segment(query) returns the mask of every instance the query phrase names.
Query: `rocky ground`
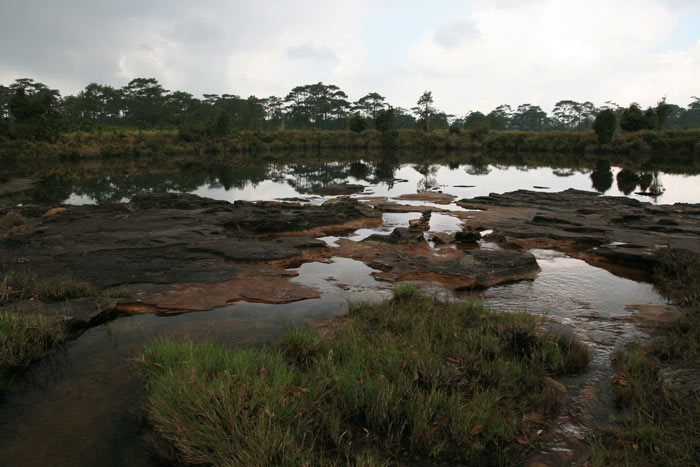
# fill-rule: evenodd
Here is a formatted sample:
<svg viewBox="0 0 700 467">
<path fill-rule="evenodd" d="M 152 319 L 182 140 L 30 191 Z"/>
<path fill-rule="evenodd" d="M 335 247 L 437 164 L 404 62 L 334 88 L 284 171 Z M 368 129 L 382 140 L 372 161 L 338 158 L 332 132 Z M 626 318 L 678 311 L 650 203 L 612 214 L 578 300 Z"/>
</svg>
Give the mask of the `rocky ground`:
<svg viewBox="0 0 700 467">
<path fill-rule="evenodd" d="M 608 197 L 592 192 L 570 189 L 559 193 L 547 193 L 524 190 L 460 200 L 456 203 L 463 208 L 475 210 L 467 214 L 470 224 L 480 230 L 493 230 L 492 240 L 502 245 L 523 248 L 554 248 L 593 262 L 600 262 L 615 265 L 624 265 L 648 270 L 653 263 L 655 250 L 663 247 L 700 252 L 700 204 L 655 205 L 624 197 Z"/>
<path fill-rule="evenodd" d="M 334 256 L 354 258 L 377 270 L 374 278 L 387 281 L 418 280 L 436 282 L 453 289 L 481 288 L 504 282 L 534 278 L 539 270 L 534 257 L 525 250 L 530 247 L 556 248 L 596 261 L 648 268 L 655 249 L 661 246 L 700 251 L 700 205 L 655 206 L 626 198 L 602 197 L 594 193 L 570 190 L 560 193 L 522 191 L 458 201 L 467 211 L 444 211 L 465 220 L 465 231 L 456 235 L 434 234 L 432 246 L 423 238 L 430 219 L 429 208 L 410 206 L 424 214 L 408 228 L 397 228 L 388 236 L 374 235 L 360 242 L 342 239 L 332 248 L 317 237 L 348 234 L 359 228 L 379 227 L 383 211 L 401 211 L 400 205 L 387 200 L 356 200 L 341 196 L 318 206 L 281 202 L 223 202 L 186 194 L 140 194 L 130 202 L 95 206 L 28 206 L 0 212 L 0 218 L 21 217 L 0 239 L 0 261 L 6 274 L 34 275 L 39 283 L 67 277 L 88 283 L 100 290 L 125 286 L 131 293 L 132 299 L 82 299 L 67 303 L 41 304 L 25 301 L 23 308 L 73 316 L 76 322 L 89 323 L 113 315 L 148 312 L 175 313 L 216 308 L 239 300 L 278 303 L 317 298 L 319 292 L 288 280 L 297 273 L 288 270 L 308 261 L 322 261 Z M 484 229 L 494 231 L 487 239 L 500 247 L 480 248 L 476 242 Z M 451 197 L 435 195 L 429 201 L 433 203 L 448 203 Z"/>
</svg>

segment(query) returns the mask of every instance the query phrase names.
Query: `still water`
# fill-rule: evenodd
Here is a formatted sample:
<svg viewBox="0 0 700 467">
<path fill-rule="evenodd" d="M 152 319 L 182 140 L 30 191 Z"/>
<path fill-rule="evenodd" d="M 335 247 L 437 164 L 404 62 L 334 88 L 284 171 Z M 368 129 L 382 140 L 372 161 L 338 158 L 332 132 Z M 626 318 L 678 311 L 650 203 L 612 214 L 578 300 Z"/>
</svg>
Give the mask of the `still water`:
<svg viewBox="0 0 700 467">
<path fill-rule="evenodd" d="M 299 275 L 292 280 L 319 290 L 321 298 L 282 305 L 239 303 L 211 311 L 169 316 L 141 315 L 122 318 L 89 330 L 31 367 L 11 389 L 8 400 L 0 408 L 0 465 L 112 466 L 152 464 L 139 435 L 138 405 L 143 383 L 132 369 L 142 347 L 159 337 L 209 339 L 234 347 L 265 345 L 276 339 L 286 330 L 313 320 L 342 315 L 350 301 L 378 301 L 391 296 L 392 284 L 374 280 L 372 268 L 347 258 L 333 258 L 328 263 L 306 263 L 295 269 Z M 657 203 L 696 202 L 700 199 L 700 177 L 655 172 L 620 175 L 621 168 L 562 169 L 485 165 L 396 164 L 391 167 L 363 162 L 295 165 L 263 165 L 246 169 L 233 167 L 165 173 L 114 175 L 82 179 L 45 181 L 22 202 L 44 202 L 82 204 L 125 201 L 137 193 L 147 191 L 175 191 L 231 201 L 299 198 L 312 203 L 324 202 L 323 187 L 333 183 L 362 184 L 353 197 L 392 197 L 429 190 L 450 193 L 458 199 L 522 189 L 560 191 L 569 188 L 603 191 L 606 195 L 625 196 Z M 612 375 L 609 354 L 633 339 L 645 334 L 625 319 L 629 305 L 656 305 L 666 303 L 650 284 L 628 280 L 574 258 L 546 250 L 533 250 L 542 270 L 534 280 L 502 285 L 478 293 L 494 309 L 532 312 L 543 317 L 547 327 L 579 337 L 590 347 L 594 359 L 584 374 L 569 382 L 571 400 L 561 415 L 552 449 L 586 449 L 565 440 L 583 440 L 595 424 L 604 422 L 612 407 L 612 396 L 605 383 Z M 386 233 L 421 216 L 418 212 L 384 214 L 382 227 L 353 231 L 346 238 L 357 241 L 374 233 Z M 461 231 L 461 221 L 445 212 L 431 216 L 430 231 Z M 460 298 L 431 284 L 420 284 L 426 291 L 450 298 Z M 323 237 L 332 248 L 339 237 Z M 442 207 L 460 210 L 455 204 Z M 422 203 L 403 201 L 411 206 Z M 652 191 L 655 196 L 639 194 Z"/>
</svg>

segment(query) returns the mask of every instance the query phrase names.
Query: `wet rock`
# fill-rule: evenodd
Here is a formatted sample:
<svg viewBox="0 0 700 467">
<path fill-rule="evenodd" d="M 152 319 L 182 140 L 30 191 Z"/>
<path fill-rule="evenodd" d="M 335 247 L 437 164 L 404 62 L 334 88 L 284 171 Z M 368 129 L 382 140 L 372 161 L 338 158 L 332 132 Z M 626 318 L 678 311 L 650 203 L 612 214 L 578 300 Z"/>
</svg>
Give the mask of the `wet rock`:
<svg viewBox="0 0 700 467">
<path fill-rule="evenodd" d="M 700 252 L 700 219 L 697 215 L 700 205 L 681 204 L 656 206 L 629 198 L 604 196 L 594 192 L 570 189 L 557 193 L 552 193 L 524 190 L 460 200 L 456 203 L 461 207 L 480 210 L 464 214 L 473 222 L 494 231 L 494 238 L 507 245 L 525 248 L 555 248 L 571 254 L 581 255 L 588 261 L 596 257 L 603 259 L 608 263 L 647 269 L 654 263 L 654 251 L 660 247 L 667 247 Z"/>
<path fill-rule="evenodd" d="M 414 219 L 409 221 L 409 230 L 416 232 L 422 232 L 430 230 L 430 222 L 432 211 L 428 210 L 429 211 L 424 211 L 419 219 Z"/>
<path fill-rule="evenodd" d="M 339 183 L 332 183 L 334 184 L 329 184 L 319 189 L 314 191 L 317 194 L 325 196 L 329 196 L 348 195 L 363 192 L 365 187 L 362 185 L 357 184 Z"/>
<path fill-rule="evenodd" d="M 441 283 L 446 287 L 457 290 L 466 289 L 483 288 L 502 283 L 535 278 L 540 269 L 534 256 L 530 252 L 511 250 L 491 250 L 475 249 L 471 250 L 449 249 L 433 250 L 425 241 L 411 244 L 393 244 L 389 247 L 385 240 L 370 237 L 361 242 L 354 242 L 344 239 L 338 241 L 340 248 L 333 252 L 339 256 L 349 257 L 361 261 L 380 272 L 373 273 L 376 279 L 389 281 L 418 280 Z"/>
<path fill-rule="evenodd" d="M 453 235 L 443 232 L 436 232 L 432 234 L 431 239 L 435 244 L 451 244 L 455 242 L 455 239 Z"/>
<path fill-rule="evenodd" d="M 375 234 L 371 235 L 362 241 L 375 241 L 396 244 L 411 244 L 424 243 L 425 241 L 422 231 L 414 231 L 408 228 L 397 227 L 388 235 Z"/>
<path fill-rule="evenodd" d="M 480 231 L 473 229 L 467 229 L 467 230 L 456 232 L 454 238 L 457 243 L 475 243 L 479 241 L 482 237 Z"/>
<path fill-rule="evenodd" d="M 455 196 L 443 193 L 435 192 L 425 192 L 420 192 L 422 193 L 405 194 L 395 198 L 395 199 L 399 200 L 418 201 L 423 201 L 438 204 L 449 204 L 457 198 Z"/>
<path fill-rule="evenodd" d="M 0 262 L 6 266 L 5 272 L 32 273 L 40 283 L 68 277 L 102 288 L 136 283 L 143 302 L 132 309 L 172 310 L 207 309 L 239 300 L 283 302 L 315 297 L 317 292 L 289 285 L 290 274 L 283 269 L 301 261 L 308 255 L 315 257 L 326 255 L 327 244 L 300 231 L 331 226 L 338 229 L 355 227 L 355 222 L 380 221 L 381 214 L 353 200 L 344 199 L 318 206 L 301 206 L 294 204 L 266 202 L 262 203 L 217 201 L 187 194 L 139 194 L 127 205 L 119 203 L 94 206 L 67 206 L 60 215 L 40 217 L 48 209 L 21 208 L 21 215 L 31 215 L 32 232 L 10 235 L 0 243 Z"/>
</svg>

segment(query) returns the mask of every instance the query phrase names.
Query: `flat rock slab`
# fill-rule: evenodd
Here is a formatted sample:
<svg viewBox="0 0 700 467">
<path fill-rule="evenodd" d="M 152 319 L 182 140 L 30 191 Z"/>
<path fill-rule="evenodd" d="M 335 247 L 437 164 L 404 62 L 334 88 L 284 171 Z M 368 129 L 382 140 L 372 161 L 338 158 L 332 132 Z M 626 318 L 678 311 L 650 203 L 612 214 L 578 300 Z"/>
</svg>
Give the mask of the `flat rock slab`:
<svg viewBox="0 0 700 467">
<path fill-rule="evenodd" d="M 468 218 L 471 225 L 477 226 L 481 230 L 494 230 L 493 237 L 502 243 L 515 245 L 523 248 L 532 247 L 556 248 L 571 253 L 595 255 L 612 263 L 647 268 L 654 263 L 654 250 L 664 247 L 700 252 L 700 204 L 655 205 L 624 197 L 601 196 L 599 193 L 570 189 L 559 193 L 547 193 L 523 190 L 502 194 L 493 194 L 457 201 L 458 206 L 479 211 L 455 214 Z"/>
<path fill-rule="evenodd" d="M 66 276 L 101 289 L 127 285 L 141 300 L 131 308 L 149 308 L 155 311 L 176 311 L 210 309 L 240 300 L 281 303 L 317 297 L 318 292 L 288 281 L 294 274 L 284 269 L 303 261 L 309 250 L 322 257 L 329 248 L 324 242 L 298 232 L 303 231 L 323 231 L 324 225 L 336 228 L 365 221 L 381 222 L 381 214 L 353 200 L 338 199 L 321 206 L 300 206 L 296 204 L 267 202 L 237 202 L 233 204 L 186 194 L 143 194 L 134 197 L 128 205 L 119 203 L 96 206 L 67 206 L 45 217 L 48 207 L 26 207 L 17 209 L 26 219 L 30 230 L 0 240 L 0 260 L 7 273 L 24 273 L 34 275 L 39 282 L 49 282 Z M 122 302 L 120 306 L 124 311 L 130 308 Z"/>
<path fill-rule="evenodd" d="M 438 204 L 449 204 L 453 202 L 456 198 L 456 196 L 451 195 L 443 193 L 431 192 L 419 192 L 421 193 L 405 194 L 393 199 L 399 200 L 418 201 L 423 201 Z"/>
<path fill-rule="evenodd" d="M 511 250 L 492 250 L 447 248 L 438 250 L 433 249 L 424 241 L 405 244 L 389 244 L 384 241 L 374 240 L 370 237 L 361 242 L 342 239 L 338 241 L 339 247 L 335 252 L 336 255 L 356 259 L 379 271 L 372 274 L 377 280 L 392 281 L 416 280 L 436 282 L 454 290 L 483 288 L 506 282 L 535 278 L 540 269 L 534 256 L 530 252 Z"/>
</svg>

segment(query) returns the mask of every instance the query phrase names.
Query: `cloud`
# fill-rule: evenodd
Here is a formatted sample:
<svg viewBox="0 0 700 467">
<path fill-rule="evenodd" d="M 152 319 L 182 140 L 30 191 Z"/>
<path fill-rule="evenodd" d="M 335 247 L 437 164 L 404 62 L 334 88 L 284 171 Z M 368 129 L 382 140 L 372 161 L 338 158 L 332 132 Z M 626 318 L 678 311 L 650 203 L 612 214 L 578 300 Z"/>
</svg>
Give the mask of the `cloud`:
<svg viewBox="0 0 700 467">
<path fill-rule="evenodd" d="M 438 108 L 459 115 L 475 109 L 487 112 L 503 102 L 513 105 L 529 102 L 549 110 L 560 99 L 590 100 L 599 104 L 611 99 L 624 106 L 633 100 L 648 106 L 667 93 L 670 102 L 686 105 L 690 96 L 699 94 L 695 78 L 700 75 L 700 35 L 693 26 L 700 22 L 700 8 L 694 0 L 526 0 L 445 0 L 441 2 L 382 0 L 357 0 L 351 4 L 316 0 L 252 2 L 166 0 L 107 2 L 76 0 L 69 2 L 0 0 L 4 14 L 0 18 L 0 84 L 27 75 L 61 90 L 64 95 L 78 92 L 91 81 L 123 87 L 132 77 L 156 77 L 166 89 L 191 92 L 267 96 L 284 96 L 294 86 L 322 81 L 340 86 L 354 100 L 374 90 L 386 96 L 391 104 L 409 108 L 426 88 L 432 91 Z"/>
<path fill-rule="evenodd" d="M 287 49 L 287 55 L 292 58 L 303 60 L 310 60 L 322 62 L 331 61 L 337 61 L 337 57 L 333 51 L 329 48 L 324 46 L 316 46 L 308 44 L 297 46 L 292 46 Z"/>
</svg>

